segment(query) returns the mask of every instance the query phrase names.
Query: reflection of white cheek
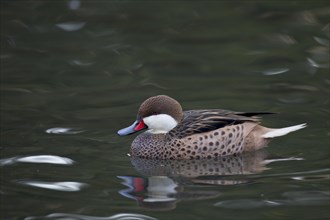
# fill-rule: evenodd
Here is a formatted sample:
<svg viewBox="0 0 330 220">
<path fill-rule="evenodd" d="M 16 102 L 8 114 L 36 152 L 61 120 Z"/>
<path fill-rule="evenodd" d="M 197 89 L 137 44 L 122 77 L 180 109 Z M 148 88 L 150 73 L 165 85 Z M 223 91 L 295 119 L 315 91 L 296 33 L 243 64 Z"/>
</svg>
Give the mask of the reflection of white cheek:
<svg viewBox="0 0 330 220">
<path fill-rule="evenodd" d="M 149 116 L 143 119 L 144 122 L 148 127 L 152 133 L 166 133 L 174 128 L 177 124 L 177 123 L 174 118 L 169 115 L 165 114 L 158 114 L 160 115 L 155 115 Z"/>
</svg>

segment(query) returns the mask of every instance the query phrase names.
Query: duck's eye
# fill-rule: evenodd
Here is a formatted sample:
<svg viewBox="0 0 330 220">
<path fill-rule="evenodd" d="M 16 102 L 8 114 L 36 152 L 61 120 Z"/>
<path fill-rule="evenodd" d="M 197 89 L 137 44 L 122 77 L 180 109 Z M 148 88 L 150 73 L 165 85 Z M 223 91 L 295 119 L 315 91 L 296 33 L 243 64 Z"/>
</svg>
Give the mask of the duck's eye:
<svg viewBox="0 0 330 220">
<path fill-rule="evenodd" d="M 157 115 L 159 113 L 156 112 L 152 112 L 152 115 Z"/>
</svg>

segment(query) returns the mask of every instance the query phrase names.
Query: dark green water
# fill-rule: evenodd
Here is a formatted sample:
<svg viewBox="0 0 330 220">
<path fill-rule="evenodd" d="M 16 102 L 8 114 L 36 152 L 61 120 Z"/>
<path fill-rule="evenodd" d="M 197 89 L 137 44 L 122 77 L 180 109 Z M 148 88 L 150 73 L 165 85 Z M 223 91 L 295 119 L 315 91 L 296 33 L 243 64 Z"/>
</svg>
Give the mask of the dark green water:
<svg viewBox="0 0 330 220">
<path fill-rule="evenodd" d="M 330 219 L 329 130 L 329 68 L 330 6 L 328 1 L 161 1 L 11 1 L 1 0 L 1 162 L 1 219 L 162 219 L 326 219 Z M 242 111 L 270 111 L 282 113 L 264 117 L 263 124 L 270 127 L 283 127 L 308 122 L 307 128 L 273 141 L 265 151 L 217 160 L 176 162 L 133 160 L 127 156 L 133 136 L 119 138 L 115 131 L 132 123 L 139 105 L 144 99 L 157 94 L 167 94 L 179 100 L 185 109 L 220 108 Z"/>
</svg>

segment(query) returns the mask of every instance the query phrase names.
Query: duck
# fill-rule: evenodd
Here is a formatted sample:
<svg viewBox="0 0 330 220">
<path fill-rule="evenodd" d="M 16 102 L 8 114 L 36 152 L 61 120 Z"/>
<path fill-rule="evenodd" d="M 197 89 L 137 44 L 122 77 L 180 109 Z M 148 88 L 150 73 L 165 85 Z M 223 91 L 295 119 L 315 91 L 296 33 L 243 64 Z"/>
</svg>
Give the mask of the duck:
<svg viewBox="0 0 330 220">
<path fill-rule="evenodd" d="M 176 160 L 179 159 L 199 159 L 221 157 L 259 150 L 267 146 L 272 139 L 301 129 L 306 127 L 307 123 L 281 128 L 270 128 L 262 126 L 260 120 L 260 115 L 275 114 L 271 112 L 239 112 L 221 109 L 204 109 L 183 111 L 182 107 L 178 101 L 166 95 L 158 95 L 146 99 L 139 107 L 136 120 L 129 126 L 118 131 L 117 135 L 122 136 L 128 135 L 145 130 L 134 139 L 131 145 L 130 152 L 130 156 L 148 159 Z"/>
</svg>

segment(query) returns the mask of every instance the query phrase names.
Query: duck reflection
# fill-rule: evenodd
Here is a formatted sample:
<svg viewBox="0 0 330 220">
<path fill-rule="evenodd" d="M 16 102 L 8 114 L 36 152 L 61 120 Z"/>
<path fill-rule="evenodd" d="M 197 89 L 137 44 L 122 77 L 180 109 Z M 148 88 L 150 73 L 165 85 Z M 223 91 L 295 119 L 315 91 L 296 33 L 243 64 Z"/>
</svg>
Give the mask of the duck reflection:
<svg viewBox="0 0 330 220">
<path fill-rule="evenodd" d="M 266 166 L 268 153 L 264 150 L 252 152 L 246 154 L 234 155 L 225 157 L 199 160 L 160 160 L 144 159 L 135 157 L 131 157 L 131 162 L 135 169 L 145 177 L 119 176 L 117 177 L 123 180 L 122 184 L 129 187 L 118 192 L 128 198 L 136 200 L 141 207 L 156 210 L 170 210 L 176 208 L 176 203 L 180 200 L 189 200 L 208 199 L 217 197 L 222 194 L 218 191 L 211 190 L 207 187 L 191 187 L 194 186 L 217 185 L 229 185 L 242 184 L 252 182 L 245 174 L 252 174 L 259 173 L 267 169 Z"/>
</svg>

